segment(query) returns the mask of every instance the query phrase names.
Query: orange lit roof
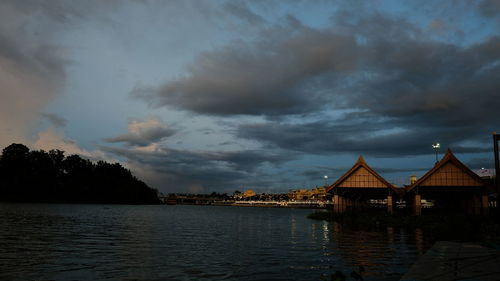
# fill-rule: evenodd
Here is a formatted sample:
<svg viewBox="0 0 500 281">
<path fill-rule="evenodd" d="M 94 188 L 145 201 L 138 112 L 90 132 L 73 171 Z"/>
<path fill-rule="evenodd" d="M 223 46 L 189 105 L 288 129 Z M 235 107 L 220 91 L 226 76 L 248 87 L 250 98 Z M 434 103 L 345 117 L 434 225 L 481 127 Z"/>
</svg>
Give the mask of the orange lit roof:
<svg viewBox="0 0 500 281">
<path fill-rule="evenodd" d="M 354 166 L 349 170 L 341 177 L 334 183 L 327 188 L 327 192 L 330 192 L 332 189 L 340 187 L 341 188 L 390 188 L 397 192 L 396 188 L 377 173 L 367 164 L 362 156 L 360 156 Z"/>
</svg>

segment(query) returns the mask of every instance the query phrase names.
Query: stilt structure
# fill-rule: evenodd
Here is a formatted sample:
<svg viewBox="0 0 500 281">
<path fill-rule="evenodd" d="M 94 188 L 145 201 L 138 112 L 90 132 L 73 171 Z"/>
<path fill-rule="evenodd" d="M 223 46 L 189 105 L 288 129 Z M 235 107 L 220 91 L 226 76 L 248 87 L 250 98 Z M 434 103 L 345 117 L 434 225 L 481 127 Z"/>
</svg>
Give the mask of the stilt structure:
<svg viewBox="0 0 500 281">
<path fill-rule="evenodd" d="M 405 188 L 406 195 L 406 201 L 410 203 L 412 215 L 421 215 L 421 199 L 434 200 L 435 205 L 435 209 L 455 210 L 466 209 L 469 213 L 478 214 L 487 214 L 489 210 L 488 193 L 491 193 L 491 187 L 476 174 L 458 160 L 449 149 L 444 156 L 432 169 L 410 186 Z"/>
<path fill-rule="evenodd" d="M 393 210 L 394 195 L 397 201 L 401 192 L 377 173 L 367 164 L 361 155 L 354 166 L 341 177 L 337 181 L 327 188 L 327 192 L 333 193 L 334 203 L 334 212 L 343 212 L 347 210 L 358 209 L 367 206 L 367 200 L 371 199 L 382 200 L 386 199 L 387 203 L 387 211 L 392 214 Z"/>
</svg>

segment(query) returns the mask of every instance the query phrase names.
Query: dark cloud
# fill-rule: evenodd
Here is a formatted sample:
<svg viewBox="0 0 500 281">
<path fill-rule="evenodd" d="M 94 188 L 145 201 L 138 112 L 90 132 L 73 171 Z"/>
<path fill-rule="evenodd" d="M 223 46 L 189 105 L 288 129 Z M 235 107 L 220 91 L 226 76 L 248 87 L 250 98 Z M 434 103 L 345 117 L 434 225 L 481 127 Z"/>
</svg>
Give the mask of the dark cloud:
<svg viewBox="0 0 500 281">
<path fill-rule="evenodd" d="M 129 123 L 129 132 L 118 136 L 104 139 L 104 141 L 112 143 L 118 143 L 123 142 L 130 146 L 134 146 L 143 147 L 156 143 L 167 137 L 174 135 L 176 132 L 176 130 L 168 127 L 161 123 L 158 119 L 154 118 L 150 118 L 145 120 L 135 120 Z"/>
<path fill-rule="evenodd" d="M 309 112 L 318 108 L 325 102 L 322 74 L 329 73 L 329 82 L 337 76 L 345 76 L 355 68 L 357 48 L 354 37 L 329 30 L 316 30 L 301 25 L 291 18 L 287 26 L 265 31 L 266 35 L 257 44 L 250 44 L 242 41 L 234 42 L 222 48 L 200 54 L 188 68 L 186 76 L 169 82 L 159 88 L 150 88 L 138 87 L 133 91 L 132 95 L 145 98 L 157 106 L 171 106 L 204 114 L 223 115 L 237 115 L 241 114 L 254 115 L 277 115 Z"/>
<path fill-rule="evenodd" d="M 138 88 L 135 95 L 141 95 L 159 106 L 170 106 L 203 114 L 228 115 L 263 115 L 269 117 L 282 116 L 265 123 L 239 126 L 238 137 L 257 140 L 275 147 L 316 154 L 344 152 L 393 157 L 404 155 L 429 154 L 429 144 L 438 140 L 458 152 L 482 152 L 485 137 L 498 126 L 498 110 L 500 103 L 500 36 L 492 36 L 471 45 L 456 45 L 428 37 L 417 27 L 403 20 L 376 14 L 355 19 L 339 16 L 334 27 L 327 29 L 316 29 L 303 26 L 297 19 L 289 18 L 287 24 L 262 31 L 262 39 L 254 44 L 239 42 L 200 55 L 189 68 L 185 77 L 167 83 L 159 89 L 150 89 L 149 94 Z M 303 114 L 305 120 L 319 116 L 321 112 L 349 109 L 353 112 L 340 119 L 298 123 L 282 121 L 295 114 Z"/>
<path fill-rule="evenodd" d="M 261 16 L 255 13 L 247 6 L 245 2 L 241 1 L 228 1 L 223 6 L 224 10 L 228 12 L 238 18 L 250 24 L 260 24 L 266 22 L 266 20 Z"/>
<path fill-rule="evenodd" d="M 190 186 L 201 187 L 200 191 L 229 191 L 242 186 L 265 187 L 275 183 L 276 177 L 271 180 L 264 169 L 262 172 L 259 168 L 266 164 L 277 165 L 295 159 L 298 155 L 282 153 L 270 153 L 266 151 L 253 150 L 249 151 L 215 152 L 196 152 L 184 150 L 169 149 L 162 147 L 154 151 L 145 151 L 103 146 L 100 149 L 117 157 L 125 158 L 131 166 L 135 167 L 137 172 L 141 175 L 141 170 L 148 170 L 149 174 L 144 177 L 163 191 L 178 192 L 189 190 Z"/>
<path fill-rule="evenodd" d="M 41 116 L 46 119 L 53 125 L 56 127 L 61 128 L 66 126 L 67 122 L 67 120 L 63 118 L 56 114 L 52 113 L 41 113 Z"/>
<path fill-rule="evenodd" d="M 419 155 L 432 153 L 431 144 L 438 140 L 442 143 L 444 148 L 450 147 L 456 152 L 483 152 L 491 150 L 489 145 L 466 146 L 466 141 L 481 141 L 481 143 L 488 143 L 490 136 L 484 133 L 482 135 L 473 128 L 466 132 L 460 127 L 433 127 L 431 123 L 427 127 L 421 126 L 406 125 L 399 120 L 380 120 L 376 119 L 342 119 L 331 121 L 327 120 L 298 124 L 271 122 L 241 125 L 238 129 L 238 136 L 242 138 L 258 140 L 271 148 L 276 147 L 293 151 L 321 155 L 337 153 L 350 153 L 384 157 L 399 157 L 403 155 Z"/>
<path fill-rule="evenodd" d="M 275 122 L 240 126 L 238 135 L 243 138 L 251 138 L 292 150 L 314 153 L 351 152 L 390 156 L 428 153 L 427 144 L 438 140 L 463 152 L 483 151 L 484 149 L 464 146 L 465 141 L 479 142 L 498 126 L 498 110 L 500 103 L 500 36 L 492 36 L 471 45 L 457 45 L 434 39 L 409 22 L 379 14 L 350 17 L 348 13 L 337 14 L 334 26 L 326 29 L 317 29 L 304 26 L 296 18 L 289 18 L 286 24 L 263 30 L 261 39 L 257 43 L 234 42 L 222 48 L 200 54 L 188 68 L 186 76 L 169 82 L 157 89 L 136 88 L 135 95 L 144 97 L 157 106 L 169 106 L 208 115 L 264 115 Z M 283 121 L 288 116 L 302 114 L 307 120 L 330 110 L 349 109 L 355 112 L 336 122 L 329 119 L 303 124 L 288 123 Z M 402 132 L 386 133 L 397 128 Z"/>
<path fill-rule="evenodd" d="M 489 158 L 482 157 L 480 158 L 474 158 L 463 162 L 470 168 L 473 169 L 489 168 L 493 168 L 494 166 L 494 161 L 493 157 Z"/>
<path fill-rule="evenodd" d="M 147 146 L 151 144 L 159 141 L 167 137 L 174 135 L 175 131 L 170 129 L 164 128 L 152 128 L 143 131 L 143 132 L 137 134 L 127 133 L 129 134 L 124 134 L 114 137 L 104 139 L 106 142 L 115 143 L 123 142 L 129 145 L 134 146 Z"/>
<path fill-rule="evenodd" d="M 499 15 L 500 13 L 500 1 L 498 0 L 483 0 L 479 5 L 479 9 L 481 13 L 485 16 L 490 17 L 495 17 Z"/>
</svg>

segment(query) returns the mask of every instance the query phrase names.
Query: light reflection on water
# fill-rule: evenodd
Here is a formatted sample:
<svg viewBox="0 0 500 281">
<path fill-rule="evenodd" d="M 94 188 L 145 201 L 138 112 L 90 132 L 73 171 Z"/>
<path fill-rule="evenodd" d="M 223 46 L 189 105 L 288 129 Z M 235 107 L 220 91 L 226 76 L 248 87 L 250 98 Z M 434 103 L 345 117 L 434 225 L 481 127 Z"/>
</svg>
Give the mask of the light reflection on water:
<svg viewBox="0 0 500 281">
<path fill-rule="evenodd" d="M 0 279 L 15 280 L 92 280 L 105 279 L 128 280 L 321 280 L 338 270 L 347 275 L 361 264 L 366 269 L 365 280 L 397 280 L 428 247 L 421 231 L 410 234 L 389 228 L 386 232 L 357 232 L 344 229 L 339 224 L 310 220 L 305 217 L 312 211 L 303 209 L 276 209 L 241 207 L 82 205 L 7 204 L 0 204 Z"/>
</svg>

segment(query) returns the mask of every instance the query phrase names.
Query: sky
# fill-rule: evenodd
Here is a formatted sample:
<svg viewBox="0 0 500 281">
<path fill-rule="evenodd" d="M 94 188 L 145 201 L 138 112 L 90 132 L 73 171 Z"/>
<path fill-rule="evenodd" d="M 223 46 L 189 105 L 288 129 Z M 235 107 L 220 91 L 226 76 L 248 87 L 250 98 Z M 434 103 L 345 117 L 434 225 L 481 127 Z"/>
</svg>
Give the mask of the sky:
<svg viewBox="0 0 500 281">
<path fill-rule="evenodd" d="M 224 1 L 153 1 L 1 0 L 0 5 L 0 149 L 12 143 L 23 143 L 34 149 L 60 149 L 92 159 L 119 162 L 151 186 L 164 193 L 206 193 L 253 189 L 258 192 L 286 192 L 290 189 L 313 187 L 333 183 L 363 155 L 369 165 L 391 182 L 399 186 L 408 184 L 410 175 L 421 176 L 435 164 L 436 156 L 431 144 L 440 142 L 439 157 L 449 148 L 471 169 L 493 168 L 492 132 L 500 130 L 500 0 L 466 1 L 398 1 L 290 1 L 286 0 Z"/>
</svg>

